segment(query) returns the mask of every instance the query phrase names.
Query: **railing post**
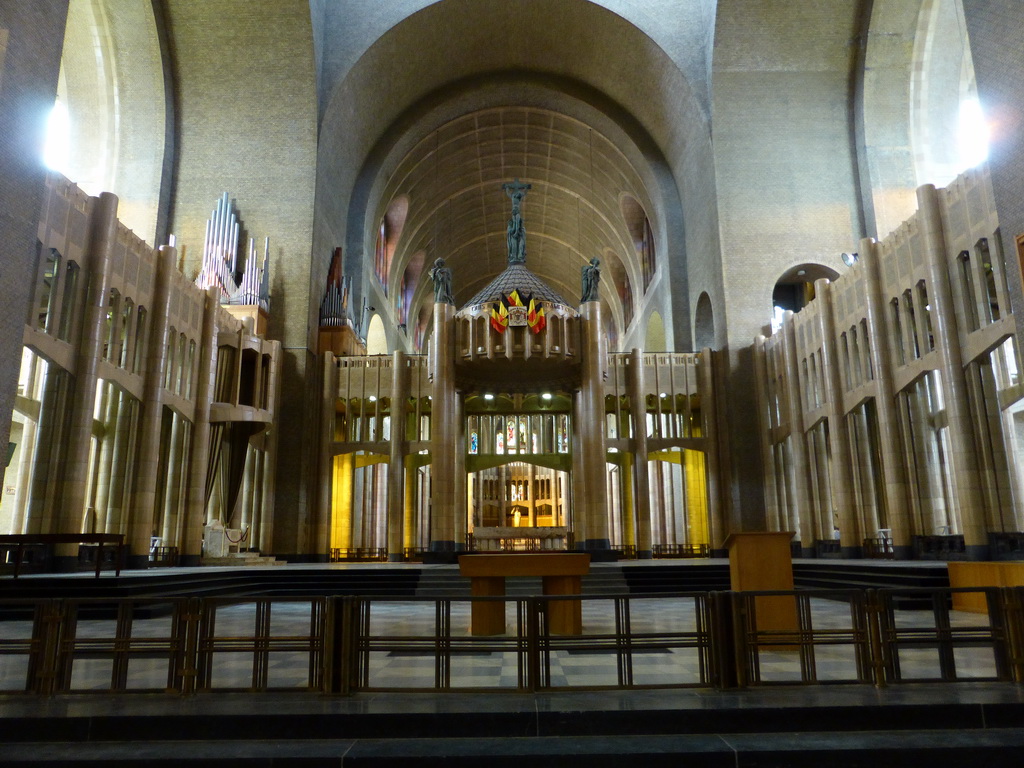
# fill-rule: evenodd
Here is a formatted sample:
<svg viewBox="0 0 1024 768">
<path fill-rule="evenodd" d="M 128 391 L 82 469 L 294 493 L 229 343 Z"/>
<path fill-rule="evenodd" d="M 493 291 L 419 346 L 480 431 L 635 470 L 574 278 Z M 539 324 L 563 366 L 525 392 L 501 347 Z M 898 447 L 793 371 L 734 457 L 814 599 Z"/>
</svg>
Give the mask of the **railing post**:
<svg viewBox="0 0 1024 768">
<path fill-rule="evenodd" d="M 526 598 L 527 620 L 526 654 L 527 664 L 527 690 L 534 693 L 540 691 L 540 656 L 541 613 L 546 607 L 546 603 L 543 598 L 532 596 Z"/>
<path fill-rule="evenodd" d="M 708 593 L 710 621 L 709 626 L 709 641 L 711 656 L 712 683 L 719 689 L 727 689 L 745 686 L 739 675 L 740 664 L 737 655 L 737 640 L 735 636 L 734 613 L 731 592 L 716 591 Z"/>
<path fill-rule="evenodd" d="M 985 588 L 985 597 L 989 622 L 989 629 L 993 642 L 993 650 L 996 675 L 1000 680 L 1014 680 L 1012 660 L 1012 637 L 1010 621 L 1009 604 L 1010 597 L 1006 588 L 1002 587 Z"/>
<path fill-rule="evenodd" d="M 34 619 L 32 641 L 33 650 L 30 656 L 26 684 L 28 692 L 45 695 L 52 695 L 56 690 L 57 662 L 63 625 L 63 607 L 60 599 L 38 601 L 34 611 Z"/>
<path fill-rule="evenodd" d="M 1007 648 L 1012 679 L 1018 683 L 1024 683 L 1024 588 L 1016 587 L 1006 587 L 1001 590 L 1003 603 L 1005 607 L 1004 615 L 1007 631 Z"/>
<path fill-rule="evenodd" d="M 177 633 L 183 637 L 183 644 L 180 650 L 179 666 L 178 673 L 180 692 L 184 695 L 190 695 L 196 693 L 198 670 L 198 645 L 199 623 L 202 607 L 202 598 L 192 597 L 180 602 L 176 608 L 179 612 Z"/>
<path fill-rule="evenodd" d="M 325 664 L 324 677 L 324 691 L 331 694 L 350 695 L 353 691 L 353 680 L 355 675 L 358 631 L 355 618 L 355 606 L 357 598 L 353 596 L 333 596 L 328 598 L 325 622 L 324 653 Z"/>
<path fill-rule="evenodd" d="M 865 594 L 865 601 L 868 625 L 870 660 L 875 687 L 883 687 L 887 686 L 886 667 L 881 632 L 881 614 L 882 610 L 879 591 L 874 589 L 866 589 Z"/>
</svg>

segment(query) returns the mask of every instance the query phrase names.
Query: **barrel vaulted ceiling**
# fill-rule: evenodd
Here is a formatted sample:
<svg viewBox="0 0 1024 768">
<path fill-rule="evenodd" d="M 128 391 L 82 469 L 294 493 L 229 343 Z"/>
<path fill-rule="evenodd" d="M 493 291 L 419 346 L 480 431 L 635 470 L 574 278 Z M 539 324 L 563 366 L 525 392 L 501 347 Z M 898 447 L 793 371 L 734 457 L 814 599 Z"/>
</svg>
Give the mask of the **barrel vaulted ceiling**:
<svg viewBox="0 0 1024 768">
<path fill-rule="evenodd" d="M 410 325 L 430 309 L 432 298 L 427 271 L 434 258 L 444 257 L 452 271 L 455 302 L 460 307 L 506 267 L 505 230 L 511 204 L 500 185 L 517 177 L 533 185 L 522 207 L 527 235 L 527 266 L 572 304 L 580 298 L 580 268 L 595 255 L 602 260 L 602 298 L 618 332 L 625 333 L 627 315 L 638 316 L 645 289 L 637 242 L 644 213 L 649 218 L 659 253 L 661 282 L 672 280 L 686 318 L 685 274 L 668 276 L 669 247 L 684 250 L 679 190 L 665 153 L 681 157 L 689 114 L 699 123 L 706 118 L 706 41 L 713 22 L 713 5 L 703 0 L 645 3 L 622 0 L 600 3 L 575 0 L 504 2 L 453 0 L 429 4 L 410 0 L 393 19 L 383 11 L 360 20 L 380 34 L 364 48 L 346 46 L 352 35 L 327 2 L 317 30 L 321 112 L 317 226 L 314 249 L 323 258 L 333 244 L 345 243 L 347 269 L 356 274 L 357 293 L 368 296 L 386 322 L 399 322 L 394 307 L 407 266 L 417 279 L 409 315 Z M 376 286 L 372 263 L 377 229 L 389 211 L 408 205 L 391 262 L 386 300 Z M 659 30 L 657 14 L 671 6 L 665 49 L 656 40 Z M 695 58 L 672 48 L 693 37 Z M 627 280 L 633 296 L 633 307 L 624 308 L 621 296 Z"/>
</svg>

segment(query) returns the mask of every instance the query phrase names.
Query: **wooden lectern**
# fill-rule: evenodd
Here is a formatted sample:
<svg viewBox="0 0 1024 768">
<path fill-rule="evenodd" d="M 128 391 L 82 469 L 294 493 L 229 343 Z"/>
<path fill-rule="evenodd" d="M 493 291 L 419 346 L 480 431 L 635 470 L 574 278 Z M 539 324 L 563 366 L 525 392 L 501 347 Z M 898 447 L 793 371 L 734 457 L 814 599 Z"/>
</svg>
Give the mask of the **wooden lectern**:
<svg viewBox="0 0 1024 768">
<path fill-rule="evenodd" d="M 1024 586 L 1024 562 L 1016 561 L 998 561 L 994 562 L 969 561 L 947 563 L 950 586 L 954 588 L 989 587 L 1009 587 Z M 984 614 L 988 612 L 988 603 L 985 593 L 977 592 L 968 592 L 952 594 L 952 604 L 953 610 Z"/>
<path fill-rule="evenodd" d="M 725 543 L 729 553 L 731 585 L 733 591 L 794 591 L 794 582 L 790 544 L 795 532 L 748 532 L 730 534 Z M 756 625 L 758 631 L 797 631 L 799 627 L 795 597 L 784 596 L 762 596 L 755 599 Z"/>
</svg>

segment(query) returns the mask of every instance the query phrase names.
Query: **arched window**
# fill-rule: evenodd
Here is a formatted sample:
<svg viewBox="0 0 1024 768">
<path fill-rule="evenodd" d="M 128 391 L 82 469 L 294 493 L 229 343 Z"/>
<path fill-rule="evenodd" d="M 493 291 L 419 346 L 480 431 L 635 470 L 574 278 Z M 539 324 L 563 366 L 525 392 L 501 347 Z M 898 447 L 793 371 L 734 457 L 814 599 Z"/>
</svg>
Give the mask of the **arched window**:
<svg viewBox="0 0 1024 768">
<path fill-rule="evenodd" d="M 698 299 L 695 314 L 694 328 L 695 338 L 695 349 L 699 351 L 705 348 L 716 348 L 716 337 L 714 313 L 710 297 L 706 292 L 702 292 Z"/>
<path fill-rule="evenodd" d="M 911 83 L 911 130 L 917 183 L 945 186 L 962 172 L 984 161 L 988 153 L 988 134 L 982 107 L 978 96 L 961 0 L 931 0 L 922 4 L 918 26 L 919 32 L 914 44 Z"/>
<path fill-rule="evenodd" d="M 156 19 L 151 3 L 116 0 L 70 0 L 58 84 L 57 98 L 50 117 L 44 159 L 48 166 L 66 176 L 91 196 L 107 190 L 119 195 L 119 219 L 149 243 L 154 245 L 164 160 L 164 142 L 166 118 L 164 76 Z"/>
<path fill-rule="evenodd" d="M 374 272 L 386 296 L 389 292 L 390 269 L 408 211 L 409 204 L 408 197 L 400 196 L 389 204 L 385 213 L 381 218 L 377 229 L 374 253 Z"/>
<path fill-rule="evenodd" d="M 608 265 L 611 279 L 621 304 L 623 321 L 623 330 L 628 329 L 632 321 L 634 312 L 634 301 L 632 285 L 628 272 L 624 263 L 610 251 L 605 251 L 603 262 Z"/>
<path fill-rule="evenodd" d="M 773 332 L 777 331 L 781 326 L 783 316 L 786 311 L 798 312 L 814 298 L 814 281 L 823 278 L 835 281 L 839 274 L 833 269 L 818 264 L 804 263 L 791 268 L 780 277 L 774 287 L 772 297 L 773 307 L 771 319 L 771 325 Z"/>
<path fill-rule="evenodd" d="M 628 195 L 623 195 L 621 202 L 621 209 L 637 255 L 643 282 L 643 291 L 647 291 L 654 277 L 657 267 L 657 263 L 653 231 L 648 217 L 644 209 L 636 199 Z"/>
<path fill-rule="evenodd" d="M 404 271 L 397 300 L 397 314 L 399 326 L 408 326 L 409 313 L 413 295 L 422 275 L 425 259 L 425 251 L 419 251 L 413 255 Z"/>
</svg>

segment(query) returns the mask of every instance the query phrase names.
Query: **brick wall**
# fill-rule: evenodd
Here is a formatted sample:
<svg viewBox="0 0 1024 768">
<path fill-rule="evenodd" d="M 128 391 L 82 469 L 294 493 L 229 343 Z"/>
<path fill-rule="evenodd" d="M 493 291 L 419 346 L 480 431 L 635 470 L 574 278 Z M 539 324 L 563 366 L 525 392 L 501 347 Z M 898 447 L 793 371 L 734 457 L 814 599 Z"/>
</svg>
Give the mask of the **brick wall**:
<svg viewBox="0 0 1024 768">
<path fill-rule="evenodd" d="M 815 262 L 841 269 L 840 252 L 856 250 L 859 220 L 850 129 L 850 71 L 860 16 L 858 0 L 766 0 L 757 3 L 723 0 L 718 3 L 712 89 L 714 146 L 724 290 L 721 304 L 715 304 L 715 324 L 725 323 L 729 354 L 722 357 L 728 402 L 729 446 L 737 472 L 731 487 L 732 523 L 754 531 L 764 524 L 763 494 L 758 451 L 748 429 L 756 421 L 751 343 L 769 322 L 773 287 L 784 271 L 802 262 Z"/>
<path fill-rule="evenodd" d="M 268 337 L 284 342 L 281 422 L 288 426 L 280 434 L 275 547 L 281 553 L 301 551 L 299 540 L 306 516 L 305 482 L 309 469 L 304 425 L 309 423 L 310 396 L 305 380 L 316 326 L 310 320 L 320 300 L 310 301 L 313 280 L 320 286 L 324 276 L 310 272 L 316 139 L 316 97 L 312 30 L 308 3 L 298 0 L 251 3 L 247 0 L 167 0 L 165 7 L 169 46 L 173 59 L 177 114 L 177 170 L 169 229 L 187 249 L 186 272 L 196 270 L 201 253 L 206 221 L 224 190 L 235 200 L 245 235 L 271 238 L 271 316 Z"/>
</svg>

